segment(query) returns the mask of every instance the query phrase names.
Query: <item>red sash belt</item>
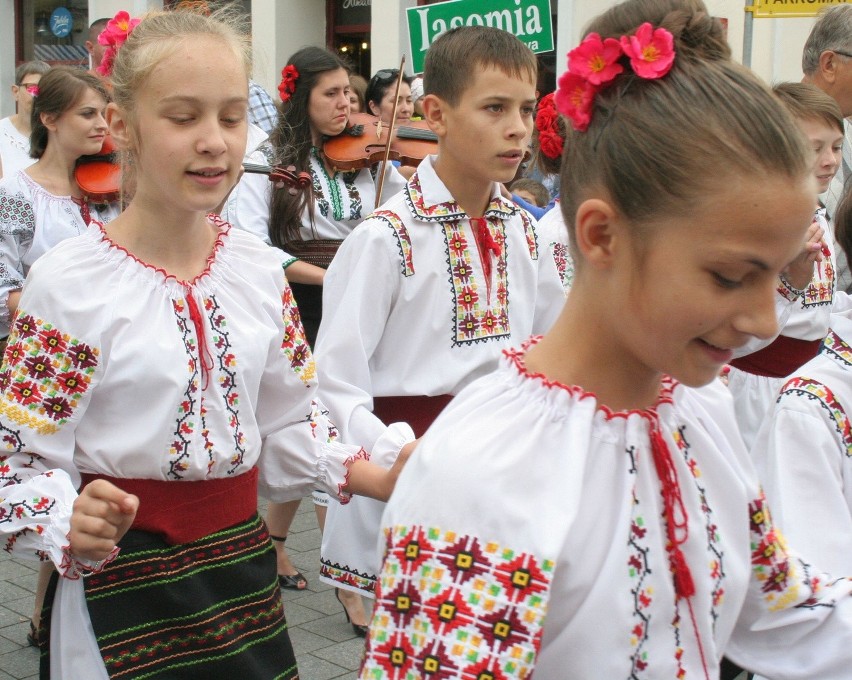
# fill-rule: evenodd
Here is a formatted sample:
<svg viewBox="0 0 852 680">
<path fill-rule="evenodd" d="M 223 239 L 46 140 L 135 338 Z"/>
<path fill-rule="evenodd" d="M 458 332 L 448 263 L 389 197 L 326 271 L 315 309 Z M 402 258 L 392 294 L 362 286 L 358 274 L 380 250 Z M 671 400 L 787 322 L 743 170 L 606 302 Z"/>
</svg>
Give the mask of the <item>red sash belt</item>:
<svg viewBox="0 0 852 680">
<path fill-rule="evenodd" d="M 168 544 L 175 545 L 189 543 L 246 520 L 257 512 L 257 492 L 258 470 L 255 466 L 248 472 L 238 476 L 198 481 L 168 481 L 149 479 L 116 478 L 105 475 L 82 473 L 83 486 L 96 479 L 103 479 L 123 490 L 140 498 L 139 508 L 131 528 L 161 535 Z"/>
<path fill-rule="evenodd" d="M 756 352 L 734 360 L 729 364 L 747 373 L 768 377 L 781 378 L 789 376 L 817 355 L 823 340 L 802 340 L 781 335 L 768 346 Z"/>
<path fill-rule="evenodd" d="M 374 397 L 374 404 L 373 413 L 386 424 L 403 421 L 408 423 L 414 431 L 416 437 L 421 437 L 447 404 L 451 401 L 452 395 L 429 396 L 412 396 Z"/>
</svg>

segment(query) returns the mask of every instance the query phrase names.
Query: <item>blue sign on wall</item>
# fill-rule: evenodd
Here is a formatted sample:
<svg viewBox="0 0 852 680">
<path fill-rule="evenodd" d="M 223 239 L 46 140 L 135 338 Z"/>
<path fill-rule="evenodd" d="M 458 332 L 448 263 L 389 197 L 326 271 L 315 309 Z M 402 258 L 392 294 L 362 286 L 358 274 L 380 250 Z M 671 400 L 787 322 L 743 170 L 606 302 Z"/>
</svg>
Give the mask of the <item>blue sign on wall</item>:
<svg viewBox="0 0 852 680">
<path fill-rule="evenodd" d="M 68 36 L 71 32 L 73 25 L 73 19 L 69 10 L 64 7 L 57 7 L 52 13 L 50 19 L 50 30 L 56 37 L 63 38 Z"/>
</svg>

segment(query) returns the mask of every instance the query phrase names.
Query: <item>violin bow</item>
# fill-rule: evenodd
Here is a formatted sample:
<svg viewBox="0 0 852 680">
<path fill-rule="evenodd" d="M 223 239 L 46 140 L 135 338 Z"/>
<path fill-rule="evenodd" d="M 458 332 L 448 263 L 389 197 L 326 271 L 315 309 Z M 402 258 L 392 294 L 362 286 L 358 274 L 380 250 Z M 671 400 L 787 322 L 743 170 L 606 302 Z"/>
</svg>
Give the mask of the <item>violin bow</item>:
<svg viewBox="0 0 852 680">
<path fill-rule="evenodd" d="M 399 103 L 399 96 L 403 75 L 403 69 L 405 61 L 405 56 L 403 53 L 400 64 L 395 89 L 394 103 L 389 128 L 386 146 L 380 166 L 380 175 L 376 195 L 376 200 L 374 209 L 377 209 L 381 203 L 382 194 L 385 177 L 385 172 L 389 157 L 391 146 L 391 141 L 394 130 L 396 115 Z M 377 135 L 381 136 L 381 129 L 379 126 Z M 381 126 L 381 117 L 378 124 Z"/>
</svg>

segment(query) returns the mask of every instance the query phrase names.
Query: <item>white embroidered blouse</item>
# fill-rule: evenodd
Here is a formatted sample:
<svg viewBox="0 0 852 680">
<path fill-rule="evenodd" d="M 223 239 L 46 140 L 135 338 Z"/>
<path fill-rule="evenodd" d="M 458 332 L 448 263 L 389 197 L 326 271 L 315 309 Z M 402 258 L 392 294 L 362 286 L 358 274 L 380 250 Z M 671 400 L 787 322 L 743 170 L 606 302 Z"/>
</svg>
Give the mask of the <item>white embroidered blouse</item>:
<svg viewBox="0 0 852 680">
<path fill-rule="evenodd" d="M 717 678 L 721 655 L 773 678 L 847 679 L 852 662 L 852 579 L 832 580 L 788 552 L 769 515 L 753 469 L 736 430 L 730 395 L 719 383 L 692 390 L 665 379 L 656 407 L 650 410 L 613 413 L 596 403 L 595 396 L 526 372 L 522 352 L 510 351 L 497 371 L 465 388 L 435 421 L 401 475 L 383 518 L 385 556 L 361 678 L 483 677 L 561 680 L 568 677 L 649 680 L 664 678 Z M 678 485 L 671 525 L 695 586 L 692 597 L 676 599 L 656 451 Z"/>
<path fill-rule="evenodd" d="M 82 205 L 71 197 L 51 194 L 22 170 L 10 176 L 4 176 L 0 181 L 0 337 L 7 335 L 10 319 L 7 304 L 8 296 L 11 291 L 20 289 L 32 264 L 52 247 L 63 240 L 83 233 L 88 226 L 81 211 Z M 121 210 L 116 202 L 103 205 L 87 203 L 85 207 L 91 218 L 105 224 L 115 218 Z"/>
<path fill-rule="evenodd" d="M 258 465 L 261 493 L 274 501 L 298 500 L 318 486 L 346 501 L 347 463 L 366 454 L 358 447 L 342 445 L 317 396 L 314 362 L 298 321 L 298 312 L 282 271 L 281 253 L 244 232 L 217 221 L 219 236 L 205 272 L 187 284 L 137 260 L 106 237 L 100 224 L 94 223 L 82 236 L 62 242 L 35 263 L 25 286 L 0 373 L 0 528 L 7 550 L 24 557 L 49 556 L 67 578 L 76 578 L 86 564 L 67 555 L 69 520 L 81 471 L 119 477 L 167 480 L 201 480 L 241 474 Z"/>
</svg>

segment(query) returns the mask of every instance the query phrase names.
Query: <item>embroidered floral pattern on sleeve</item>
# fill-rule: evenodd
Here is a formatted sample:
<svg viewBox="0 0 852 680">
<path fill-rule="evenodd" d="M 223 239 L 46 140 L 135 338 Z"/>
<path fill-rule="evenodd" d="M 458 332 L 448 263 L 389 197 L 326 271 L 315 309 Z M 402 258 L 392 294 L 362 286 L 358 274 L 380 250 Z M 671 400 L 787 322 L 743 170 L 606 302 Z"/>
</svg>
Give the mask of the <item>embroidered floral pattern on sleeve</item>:
<svg viewBox="0 0 852 680">
<path fill-rule="evenodd" d="M 380 220 L 384 222 L 393 230 L 397 243 L 401 259 L 401 272 L 404 277 L 411 277 L 415 272 L 413 263 L 411 239 L 403 222 L 397 214 L 386 210 L 379 210 L 372 213 L 371 218 Z"/>
<path fill-rule="evenodd" d="M 821 352 L 838 362 L 845 368 L 852 367 L 852 348 L 838 335 L 833 331 L 829 330 L 821 348 Z"/>
<path fill-rule="evenodd" d="M 508 310 L 507 265 L 507 251 L 503 224 L 494 225 L 489 219 L 488 224 L 493 239 L 500 249 L 492 275 L 494 279 L 490 287 L 492 294 L 489 299 L 487 292 L 489 288 L 485 281 L 478 280 L 474 269 L 472 252 L 476 250 L 476 243 L 470 244 L 460 221 L 448 221 L 443 223 L 447 253 L 448 273 L 454 299 L 455 313 L 453 321 L 453 347 L 468 343 L 483 342 L 507 336 L 510 332 Z"/>
<path fill-rule="evenodd" d="M 830 389 L 822 383 L 808 378 L 796 377 L 788 381 L 783 387 L 777 399 L 777 403 L 781 403 L 786 399 L 792 397 L 803 397 L 816 402 L 825 412 L 828 418 L 833 425 L 841 446 L 845 449 L 847 457 L 852 457 L 852 425 L 848 416 L 840 403 Z"/>
<path fill-rule="evenodd" d="M 0 487 L 0 526 L 5 524 L 20 525 L 21 521 L 43 517 L 47 518 L 56 504 L 56 499 L 42 496 L 8 503 L 2 495 L 2 487 Z M 31 531 L 42 534 L 45 528 L 43 524 L 35 524 L 29 523 L 30 525 L 18 531 L 5 534 L 4 550 L 11 553 L 20 537 Z M 5 456 L 0 456 L 0 481 L 4 485 L 14 483 L 14 479 L 10 474 L 10 467 Z M 36 552 L 41 559 L 47 559 L 43 552 Z M 53 472 L 47 471 L 44 476 L 52 476 Z"/>
<path fill-rule="evenodd" d="M 364 677 L 409 680 L 424 678 L 486 678 L 507 680 L 530 677 L 541 645 L 542 630 L 555 563 L 490 542 L 433 528 L 396 526 L 387 534 L 388 548 L 377 593 L 371 631 L 362 673 Z"/>
<path fill-rule="evenodd" d="M 87 392 L 99 361 L 99 350 L 60 331 L 50 323 L 20 311 L 12 327 L 4 360 L 0 372 L 0 414 L 12 421 L 29 427 L 42 434 L 53 434 L 72 416 L 83 395 Z"/>
<path fill-rule="evenodd" d="M 301 322 L 299 312 L 289 285 L 286 285 L 282 297 L 282 309 L 284 328 L 284 334 L 282 342 L 282 350 L 287 358 L 294 373 L 307 385 L 316 379 L 316 368 L 314 359 L 307 342 Z"/>
<path fill-rule="evenodd" d="M 763 494 L 750 504 L 751 563 L 754 575 L 759 584 L 764 597 L 765 604 L 770 611 L 774 611 L 796 607 L 807 608 L 833 606 L 834 602 L 829 597 L 825 599 L 825 583 L 822 576 L 814 573 L 810 565 L 788 555 L 784 538 L 772 522 Z"/>
</svg>

